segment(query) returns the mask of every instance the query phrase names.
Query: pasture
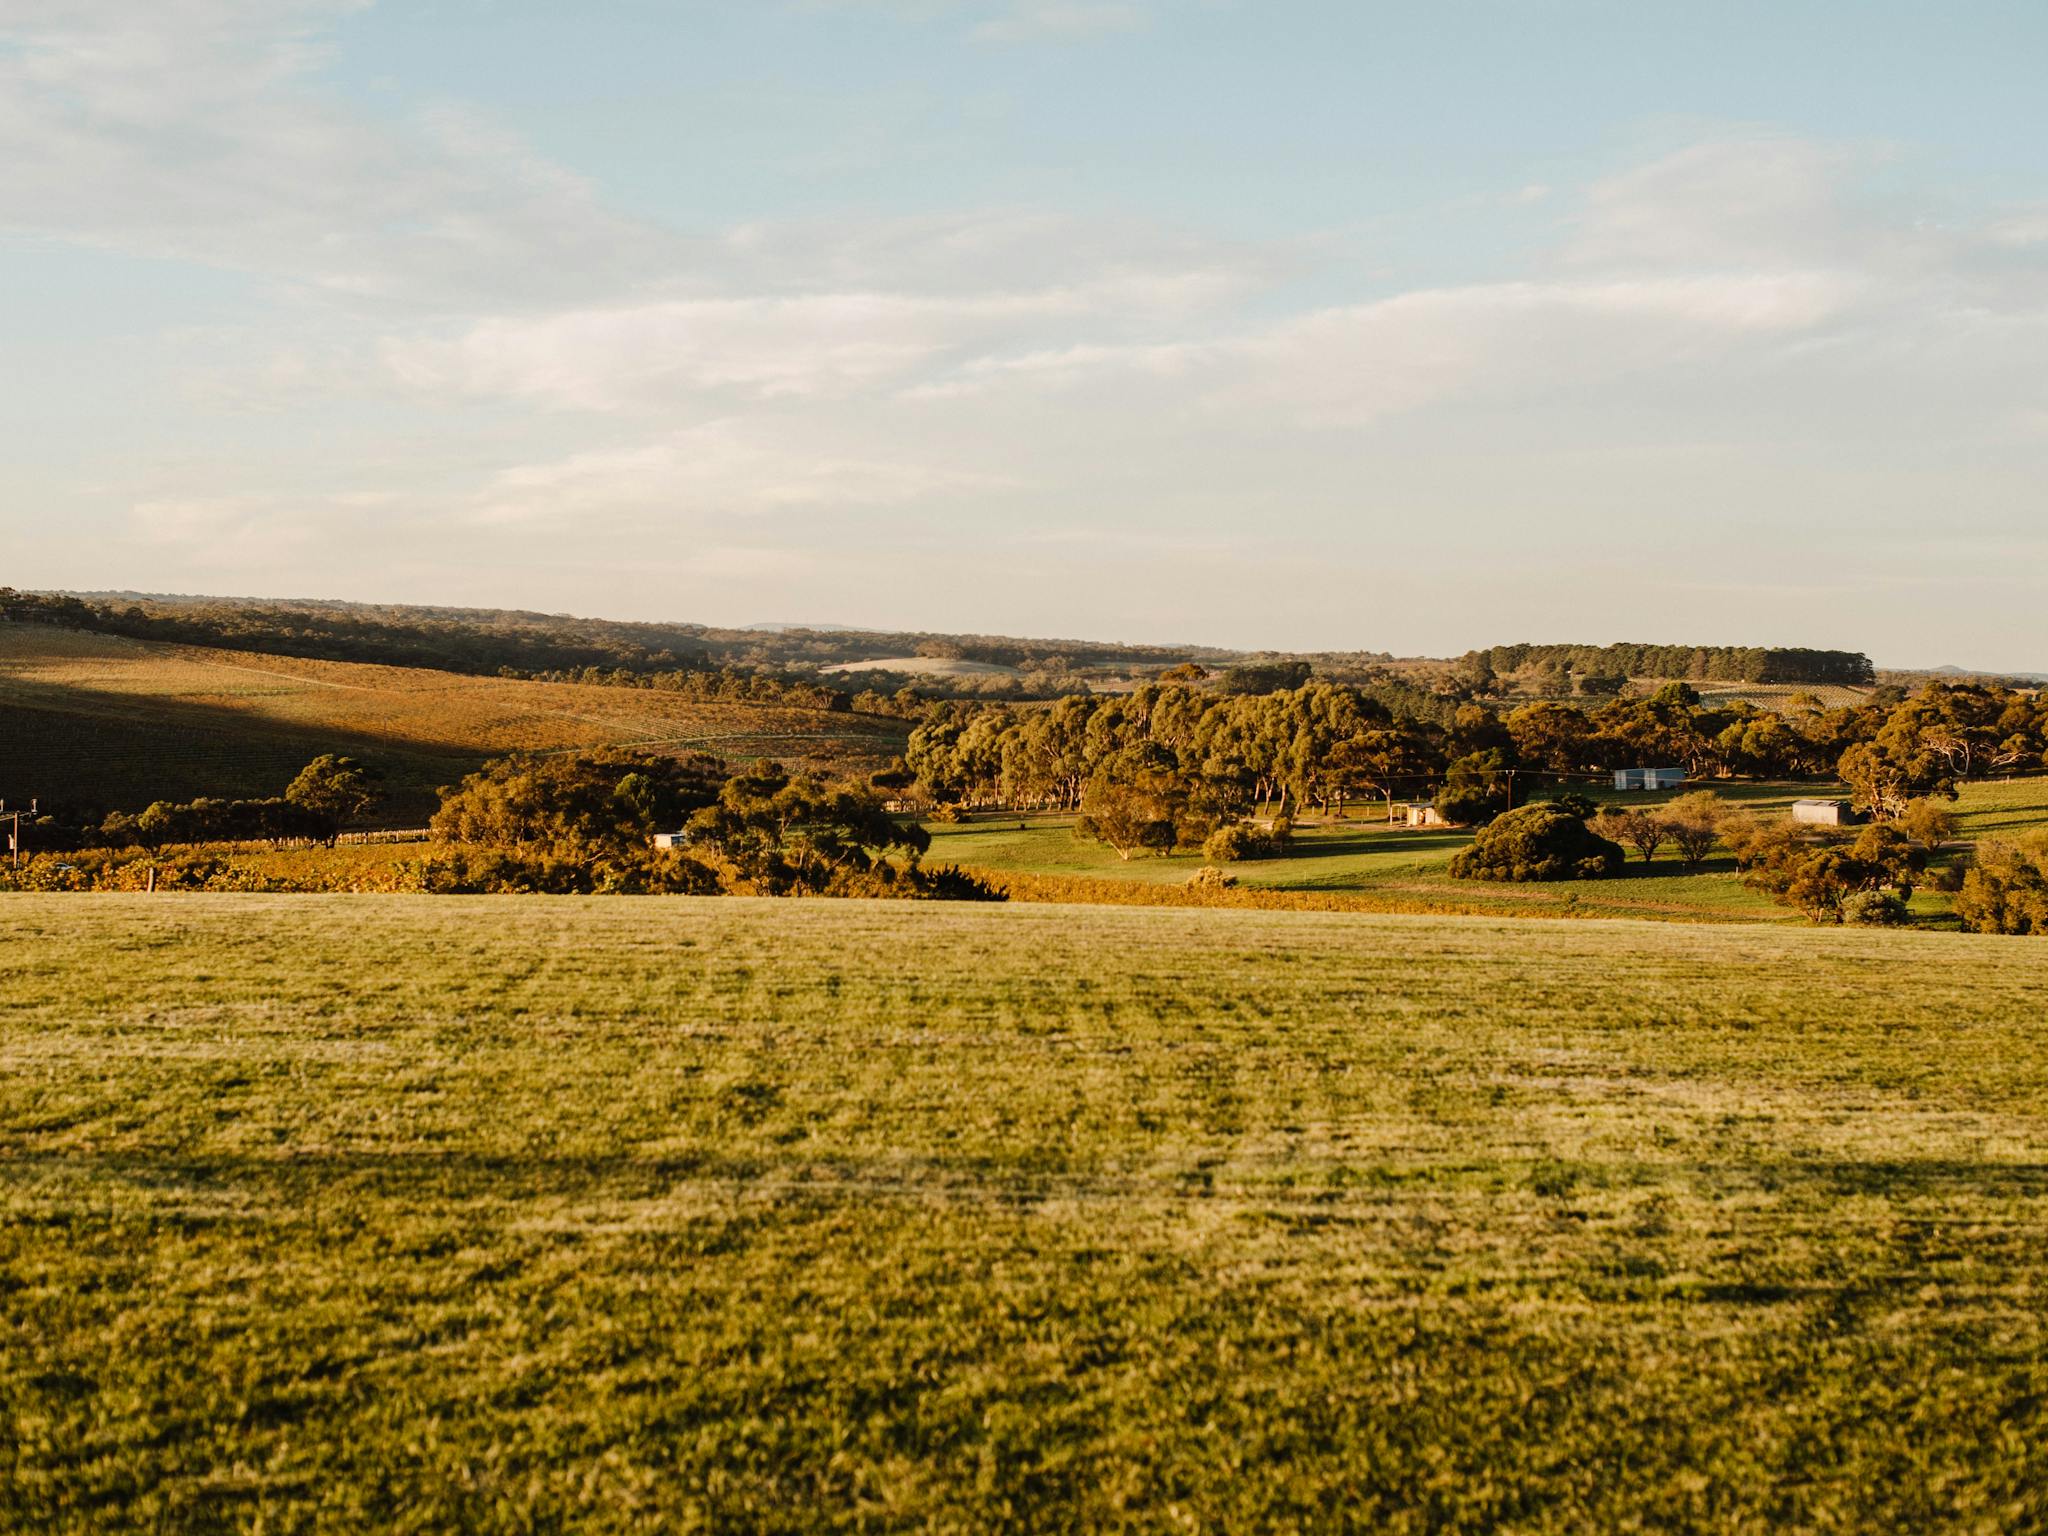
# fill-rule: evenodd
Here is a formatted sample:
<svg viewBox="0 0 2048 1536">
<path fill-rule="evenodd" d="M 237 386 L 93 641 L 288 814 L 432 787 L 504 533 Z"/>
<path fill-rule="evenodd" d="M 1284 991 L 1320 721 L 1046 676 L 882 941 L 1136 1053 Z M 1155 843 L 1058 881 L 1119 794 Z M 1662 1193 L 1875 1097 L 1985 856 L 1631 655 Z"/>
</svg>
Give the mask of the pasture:
<svg viewBox="0 0 2048 1536">
<path fill-rule="evenodd" d="M 0 739 L 0 796 L 134 809 L 157 799 L 277 794 L 303 764 L 321 752 L 346 752 L 383 767 L 389 777 L 388 822 L 417 824 L 433 811 L 436 787 L 455 781 L 486 758 L 506 753 L 639 746 L 660 750 L 704 750 L 741 760 L 767 756 L 841 772 L 872 768 L 900 751 L 907 728 L 901 721 L 806 709 L 700 702 L 653 690 L 538 682 L 170 645 L 23 624 L 0 625 L 0 702 L 9 726 Z"/>
<path fill-rule="evenodd" d="M 1281 857 L 1228 864 L 1251 903 L 1266 893 L 1379 910 L 1444 911 L 1507 915 L 1591 916 L 1725 922 L 1801 922 L 1797 914 L 1742 885 L 1731 856 L 1724 849 L 1692 872 L 1669 845 L 1647 864 L 1631 849 L 1623 875 L 1607 879 L 1512 886 L 1454 879 L 1447 873 L 1451 857 L 1471 839 L 1463 829 L 1390 827 L 1375 807 L 1354 805 L 1346 819 L 1298 824 L 1293 846 Z M 1199 849 L 1120 860 L 1111 849 L 1074 837 L 1071 817 L 989 813 L 962 823 L 929 823 L 931 860 L 1012 878 L 1019 897 L 1144 901 L 1164 899 L 1162 887 L 1183 885 L 1206 861 Z M 2009 837 L 2048 826 L 2048 776 L 1965 784 L 1954 806 L 1960 838 Z M 1705 785 L 1741 809 L 1787 815 L 1795 798 L 1848 792 L 1810 784 L 1709 783 Z M 1599 802 L 1649 807 L 1672 797 L 1573 785 Z M 1948 918 L 1948 898 L 1924 886 L 1912 903 L 1916 919 L 1938 923 Z"/>
<path fill-rule="evenodd" d="M 1248 912 L 692 900 L 0 896 L 0 1526 L 20 1530 L 1261 1530 L 2021 1530 L 2048 1524 L 2048 945 L 1963 935 Z"/>
</svg>

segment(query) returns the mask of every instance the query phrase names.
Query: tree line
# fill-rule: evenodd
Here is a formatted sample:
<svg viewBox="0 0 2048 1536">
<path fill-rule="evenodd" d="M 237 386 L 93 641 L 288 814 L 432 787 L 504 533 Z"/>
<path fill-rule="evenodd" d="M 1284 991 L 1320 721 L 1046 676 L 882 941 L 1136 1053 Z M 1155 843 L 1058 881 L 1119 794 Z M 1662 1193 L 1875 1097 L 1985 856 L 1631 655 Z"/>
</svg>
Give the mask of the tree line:
<svg viewBox="0 0 2048 1536">
<path fill-rule="evenodd" d="M 1821 685 L 1866 686 L 1875 682 L 1875 670 L 1869 657 L 1859 652 L 1787 647 L 1661 645 L 1636 643 L 1593 645 L 1516 643 L 1467 652 L 1459 661 L 1497 675 L 1549 668 L 1593 676 L 1648 677 L 1672 680 Z"/>
<path fill-rule="evenodd" d="M 276 847 L 313 843 L 334 847 L 342 831 L 362 821 L 383 800 L 382 771 L 348 756 L 324 753 L 306 764 L 277 795 L 254 798 L 200 797 L 190 801 L 156 800 L 137 812 L 116 811 L 104 816 L 54 809 L 29 822 L 25 838 L 35 849 L 67 853 L 90 849 L 121 851 L 136 848 L 153 857 L 171 846 L 264 842 Z"/>
<path fill-rule="evenodd" d="M 886 812 L 883 792 L 871 785 L 829 780 L 764 763 L 737 770 L 710 754 L 668 755 L 626 749 L 495 758 L 444 791 L 430 827 L 434 847 L 405 867 L 402 888 L 432 893 L 726 894 L 1000 900 L 1000 892 L 955 868 L 924 863 L 929 837 L 919 825 Z M 27 878 L 34 889 L 138 888 L 145 864 L 150 886 L 251 890 L 293 887 L 217 854 L 220 845 L 256 841 L 334 844 L 343 830 L 375 809 L 380 774 L 353 759 L 328 755 L 309 763 L 278 798 L 155 803 L 140 813 L 112 815 L 81 839 L 109 854 L 86 867 L 74 859 L 44 853 Z M 119 854 L 139 848 L 145 857 L 125 864 Z"/>
<path fill-rule="evenodd" d="M 431 825 L 440 850 L 430 857 L 426 883 L 433 890 L 932 897 L 997 900 L 996 893 L 952 868 L 928 868 L 921 861 L 930 839 L 920 826 L 888 814 L 875 788 L 800 774 L 768 762 L 737 771 L 708 753 L 669 758 L 626 750 L 495 759 L 446 792 Z M 661 833 L 671 834 L 668 847 L 654 845 Z"/>
<path fill-rule="evenodd" d="M 800 676 L 837 663 L 918 655 L 954 656 L 1061 675 L 1086 667 L 1168 666 L 1187 657 L 1225 661 L 1232 653 L 1212 648 L 855 630 L 731 629 L 684 623 L 639 623 L 530 612 L 326 601 L 33 593 L 0 586 L 0 617 L 151 640 L 330 660 L 440 669 L 478 675 L 546 672 L 574 668 L 623 668 L 634 672 L 746 670 Z"/>
<path fill-rule="evenodd" d="M 1813 699 L 1780 712 L 1744 703 L 1708 707 L 1688 684 L 1671 684 L 1649 698 L 1608 700 L 1593 707 L 1543 700 L 1503 712 L 1476 701 L 1411 712 L 1368 687 L 1313 682 L 1269 693 L 1215 695 L 1189 684 L 1160 682 L 1119 696 L 1072 695 L 1038 708 L 952 703 L 934 705 L 908 739 L 903 780 L 937 803 L 1090 812 L 1115 791 L 1137 789 L 1189 824 L 1174 843 L 1189 844 L 1196 824 L 1303 810 L 1340 811 L 1351 801 L 1432 800 L 1448 820 L 1473 824 L 1506 807 L 1516 784 L 1586 780 L 1622 767 L 1679 766 L 1692 778 L 1842 778 L 1859 807 L 1882 819 L 1895 818 L 1913 799 L 1950 795 L 1959 780 L 2041 768 L 2048 757 L 2048 707 L 2037 694 L 1990 685 L 1929 684 L 1916 694 L 1830 708 Z"/>
</svg>

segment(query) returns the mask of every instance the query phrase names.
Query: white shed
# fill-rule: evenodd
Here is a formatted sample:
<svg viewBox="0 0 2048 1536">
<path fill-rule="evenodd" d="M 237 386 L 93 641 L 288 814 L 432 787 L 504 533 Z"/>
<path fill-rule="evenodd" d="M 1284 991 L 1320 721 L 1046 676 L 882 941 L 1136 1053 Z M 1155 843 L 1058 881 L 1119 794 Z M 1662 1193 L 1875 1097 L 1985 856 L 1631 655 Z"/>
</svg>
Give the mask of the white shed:
<svg viewBox="0 0 2048 1536">
<path fill-rule="evenodd" d="M 655 833 L 652 838 L 652 845 L 658 849 L 674 849 L 686 846 L 687 834 L 679 831 Z"/>
<path fill-rule="evenodd" d="M 1793 819 L 1798 822 L 1817 825 L 1845 825 L 1855 821 L 1855 813 L 1848 801 L 1837 799 L 1802 799 L 1794 802 L 1792 808 Z"/>
<path fill-rule="evenodd" d="M 1446 824 L 1442 815 L 1430 801 L 1398 803 L 1394 806 L 1395 815 L 1410 827 L 1440 826 Z"/>
<path fill-rule="evenodd" d="M 1665 790 L 1679 788 L 1685 781 L 1685 771 L 1677 766 L 1649 768 L 1615 769 L 1613 776 L 1613 787 L 1619 791 L 1644 790 Z"/>
</svg>

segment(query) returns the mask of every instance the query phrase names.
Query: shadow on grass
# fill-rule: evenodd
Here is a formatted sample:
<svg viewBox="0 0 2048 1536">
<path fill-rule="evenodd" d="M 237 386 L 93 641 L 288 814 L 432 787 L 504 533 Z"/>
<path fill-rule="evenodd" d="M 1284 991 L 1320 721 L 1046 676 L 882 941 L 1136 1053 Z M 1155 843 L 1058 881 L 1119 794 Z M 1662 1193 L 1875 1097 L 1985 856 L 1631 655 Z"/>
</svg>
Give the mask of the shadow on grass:
<svg viewBox="0 0 2048 1536">
<path fill-rule="evenodd" d="M 9 725 L 0 738 L 0 795 L 98 811 L 140 809 L 155 800 L 187 800 L 200 796 L 276 796 L 307 761 L 328 751 L 354 756 L 386 770 L 389 799 L 382 819 L 417 823 L 439 803 L 435 790 L 481 764 L 487 753 L 370 732 L 294 724 L 181 698 L 151 697 L 7 678 L 0 685 Z"/>
</svg>

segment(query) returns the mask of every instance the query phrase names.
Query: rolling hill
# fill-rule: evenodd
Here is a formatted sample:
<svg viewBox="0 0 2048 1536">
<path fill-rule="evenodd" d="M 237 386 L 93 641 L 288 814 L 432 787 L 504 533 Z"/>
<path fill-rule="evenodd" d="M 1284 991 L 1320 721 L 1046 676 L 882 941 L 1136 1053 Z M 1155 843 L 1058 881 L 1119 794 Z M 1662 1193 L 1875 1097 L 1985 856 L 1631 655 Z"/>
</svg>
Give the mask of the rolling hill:
<svg viewBox="0 0 2048 1536">
<path fill-rule="evenodd" d="M 162 643 L 20 623 L 0 624 L 0 706 L 8 723 L 0 739 L 0 798 L 113 809 L 133 809 L 156 799 L 276 794 L 306 760 L 325 751 L 347 752 L 383 767 L 391 790 L 386 820 L 416 823 L 432 810 L 435 791 L 491 756 L 517 751 L 561 751 L 613 746 L 709 751 L 737 760 L 770 757 L 823 769 L 862 770 L 899 752 L 907 726 L 898 720 L 809 709 L 701 702 L 658 690 L 482 677 L 427 669 L 325 661 Z"/>
</svg>

